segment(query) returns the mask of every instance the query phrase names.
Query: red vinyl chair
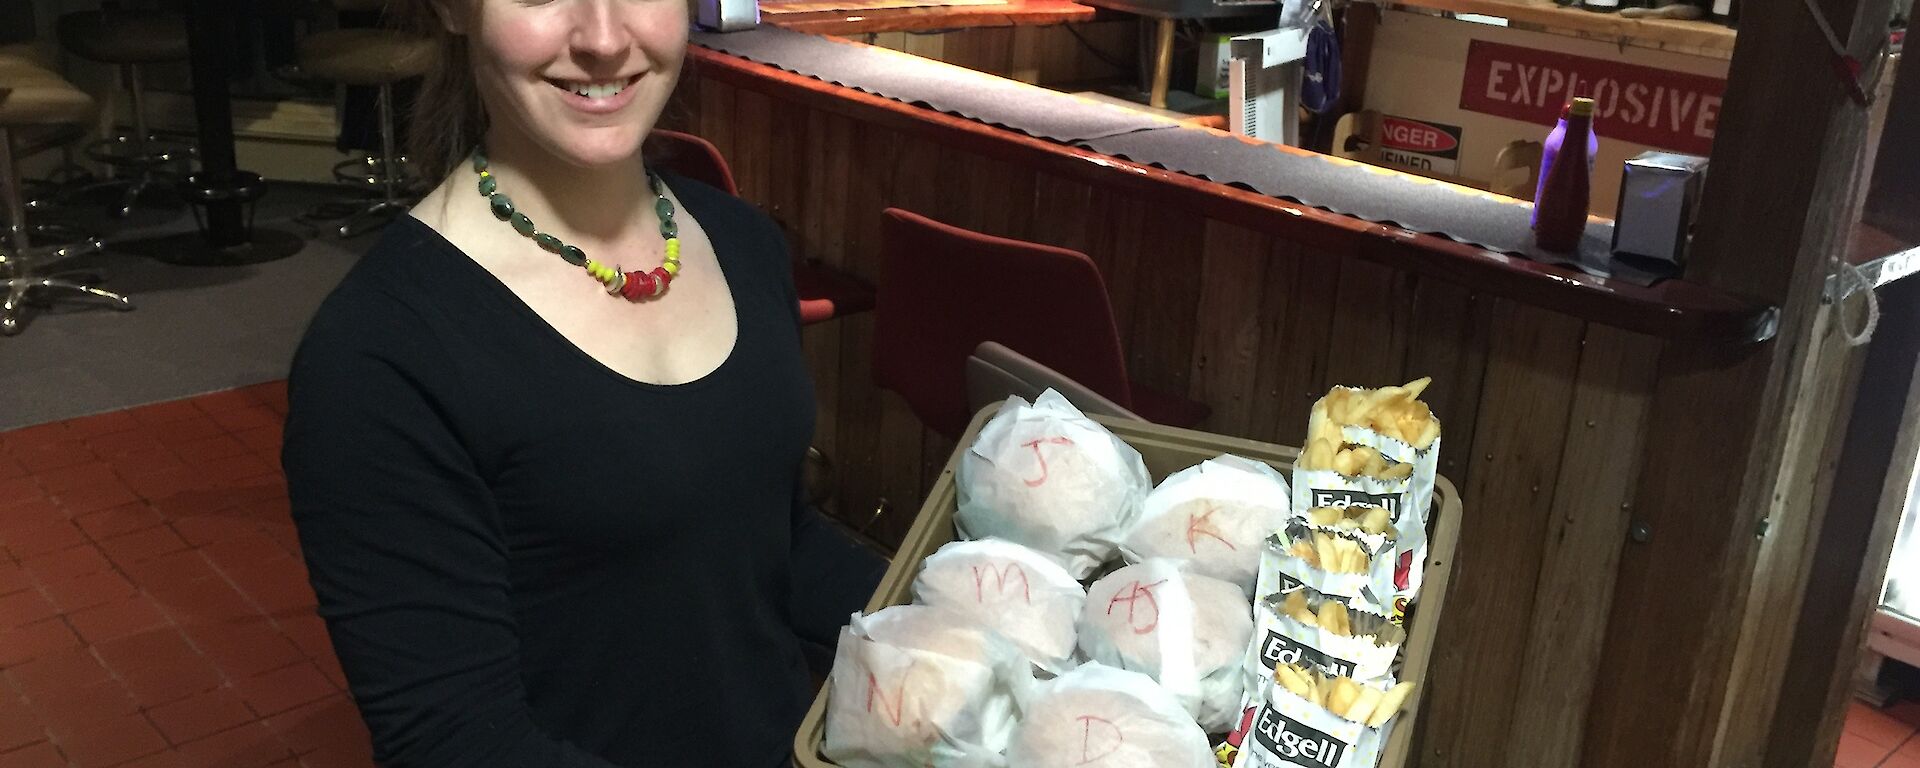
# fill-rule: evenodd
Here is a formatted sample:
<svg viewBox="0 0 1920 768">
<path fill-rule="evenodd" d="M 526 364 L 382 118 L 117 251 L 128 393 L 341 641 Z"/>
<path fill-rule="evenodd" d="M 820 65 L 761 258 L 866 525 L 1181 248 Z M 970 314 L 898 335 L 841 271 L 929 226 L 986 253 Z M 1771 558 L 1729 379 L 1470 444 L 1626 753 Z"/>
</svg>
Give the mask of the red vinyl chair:
<svg viewBox="0 0 1920 768">
<path fill-rule="evenodd" d="M 1136 385 L 1128 377 L 1123 349 L 1103 281 L 1092 259 L 1077 251 L 975 233 L 894 208 L 883 213 L 881 286 L 876 307 L 873 371 L 876 384 L 902 395 L 926 427 L 956 440 L 970 419 L 965 370 L 968 358 L 983 341 L 996 341 L 1152 422 L 1188 428 L 1204 420 L 1210 411 L 1205 405 Z"/>
<path fill-rule="evenodd" d="M 713 144 L 695 135 L 671 130 L 655 129 L 646 140 L 662 167 L 674 173 L 709 185 L 738 197 L 738 187 L 723 157 Z"/>
<path fill-rule="evenodd" d="M 873 309 L 875 299 L 872 287 L 850 274 L 813 259 L 796 259 L 793 264 L 793 275 L 800 306 L 800 318 L 803 326 Z M 657 129 L 648 136 L 663 168 L 685 177 L 708 184 L 733 195 L 738 195 L 738 187 L 723 157 L 713 144 L 697 136 L 681 132 Z"/>
</svg>

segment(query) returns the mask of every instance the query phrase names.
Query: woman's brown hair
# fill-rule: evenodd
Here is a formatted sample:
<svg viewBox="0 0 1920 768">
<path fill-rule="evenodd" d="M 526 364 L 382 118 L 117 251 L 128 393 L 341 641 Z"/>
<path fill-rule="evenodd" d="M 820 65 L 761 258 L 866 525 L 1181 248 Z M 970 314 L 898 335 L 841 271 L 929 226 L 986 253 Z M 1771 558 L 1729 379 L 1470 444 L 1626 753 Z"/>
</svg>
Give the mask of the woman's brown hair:
<svg viewBox="0 0 1920 768">
<path fill-rule="evenodd" d="M 449 31 L 434 7 L 435 0 L 396 0 L 388 5 L 389 22 L 401 30 L 435 39 L 440 51 L 421 83 L 409 115 L 407 150 L 411 164 L 420 178 L 436 184 L 462 162 L 477 144 L 487 128 L 487 116 L 473 77 L 467 38 Z M 451 5 L 466 0 L 445 0 Z"/>
</svg>

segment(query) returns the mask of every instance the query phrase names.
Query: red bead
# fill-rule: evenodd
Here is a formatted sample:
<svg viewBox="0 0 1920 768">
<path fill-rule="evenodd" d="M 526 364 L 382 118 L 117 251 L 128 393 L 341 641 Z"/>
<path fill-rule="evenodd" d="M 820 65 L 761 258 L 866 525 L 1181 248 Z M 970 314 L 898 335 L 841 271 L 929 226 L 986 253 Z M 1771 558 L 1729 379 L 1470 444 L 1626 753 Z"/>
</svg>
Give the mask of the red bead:
<svg viewBox="0 0 1920 768">
<path fill-rule="evenodd" d="M 653 280 L 652 276 L 644 272 L 635 271 L 626 273 L 627 282 L 622 291 L 623 296 L 632 301 L 637 301 L 652 295 L 653 291 Z"/>
<path fill-rule="evenodd" d="M 661 267 L 656 267 L 649 273 L 658 283 L 659 289 L 663 294 L 669 286 L 674 276 Z"/>
</svg>

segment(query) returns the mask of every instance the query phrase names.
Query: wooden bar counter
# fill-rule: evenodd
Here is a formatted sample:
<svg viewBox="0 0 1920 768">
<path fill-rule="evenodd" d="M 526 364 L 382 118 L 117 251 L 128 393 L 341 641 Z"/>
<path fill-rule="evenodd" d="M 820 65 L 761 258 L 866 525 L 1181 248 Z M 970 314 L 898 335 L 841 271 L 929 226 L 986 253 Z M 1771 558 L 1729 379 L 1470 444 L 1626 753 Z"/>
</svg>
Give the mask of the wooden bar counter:
<svg viewBox="0 0 1920 768">
<path fill-rule="evenodd" d="M 1446 427 L 1441 469 L 1462 491 L 1465 509 L 1460 547 L 1414 750 L 1417 765 L 1474 768 L 1616 765 L 1631 741 L 1647 747 L 1634 766 L 1687 765 L 1716 747 L 1714 723 L 1732 705 L 1726 680 L 1737 664 L 1719 646 L 1751 619 L 1737 542 L 1707 532 L 1740 528 L 1731 504 L 1687 506 L 1646 501 L 1673 471 L 1652 436 L 1676 413 L 1655 408 L 1662 387 L 1754 355 L 1775 316 L 1770 305 L 1677 279 L 1644 289 L 1142 165 L 847 88 L 696 46 L 673 125 L 712 140 L 730 161 L 745 197 L 783 223 L 797 252 L 878 281 L 881 209 L 903 207 L 968 229 L 1084 250 L 1103 271 L 1135 381 L 1210 405 L 1209 431 L 1289 444 L 1301 442 L 1310 404 L 1333 384 L 1380 385 L 1433 376 L 1427 398 Z M 887 507 L 869 533 L 896 542 L 953 446 L 923 429 L 901 399 L 872 385 L 870 312 L 807 328 L 804 340 L 820 395 L 816 446 L 833 458 L 837 490 L 831 506 L 855 526 Z M 1811 496 L 1818 472 L 1776 478 L 1782 493 Z M 1818 437 L 1843 404 L 1801 416 Z M 1638 623 L 1697 612 L 1701 627 Z M 1659 670 L 1662 680 L 1621 686 L 1617 675 Z M 1700 595 L 1741 595 L 1736 605 L 1705 604 Z M 1834 350 L 1829 328 L 1802 343 Z M 1804 538 L 1808 522 L 1776 517 Z M 1662 686 L 1671 693 L 1657 701 L 1643 693 Z"/>
</svg>

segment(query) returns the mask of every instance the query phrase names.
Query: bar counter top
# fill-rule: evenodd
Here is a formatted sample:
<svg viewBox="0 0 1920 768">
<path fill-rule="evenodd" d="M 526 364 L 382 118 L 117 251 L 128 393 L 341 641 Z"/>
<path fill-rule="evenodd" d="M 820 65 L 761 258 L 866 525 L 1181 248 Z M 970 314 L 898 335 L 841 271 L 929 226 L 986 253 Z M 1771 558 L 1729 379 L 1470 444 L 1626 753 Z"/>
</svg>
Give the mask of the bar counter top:
<svg viewBox="0 0 1920 768">
<path fill-rule="evenodd" d="M 1334 164 L 1358 165 L 1208 129 L 1184 126 L 1146 116 L 1135 125 L 1119 109 L 1022 84 L 1019 99 L 1035 101 L 1021 109 L 1067 120 L 1069 129 L 1053 135 L 1012 129 L 949 104 L 910 103 L 859 88 L 842 86 L 777 65 L 723 52 L 746 38 L 696 34 L 692 54 L 705 77 L 819 109 L 909 132 L 1021 166 L 1122 189 L 1213 218 L 1400 270 L 1450 281 L 1484 292 L 1655 337 L 1713 339 L 1742 344 L 1771 337 L 1774 310 L 1676 278 L 1645 285 L 1591 274 L 1400 226 L 1388 217 L 1358 218 L 1256 191 L 1244 184 L 1221 183 L 1155 166 L 1152 162 L 1099 152 L 1097 146 L 1141 145 L 1145 136 L 1155 145 L 1206 144 L 1197 152 L 1243 164 L 1309 156 Z M 812 56 L 868 55 L 867 45 L 795 34 L 757 57 L 779 59 L 783 50 Z M 1435 201 L 1485 204 L 1489 194 L 1407 175 L 1404 180 L 1430 189 Z M 999 80 L 990 76 L 915 58 L 934 77 L 949 79 L 933 92 L 966 91 L 970 78 Z M 1350 170 L 1356 184 L 1396 183 L 1399 173 L 1364 165 Z"/>
</svg>

